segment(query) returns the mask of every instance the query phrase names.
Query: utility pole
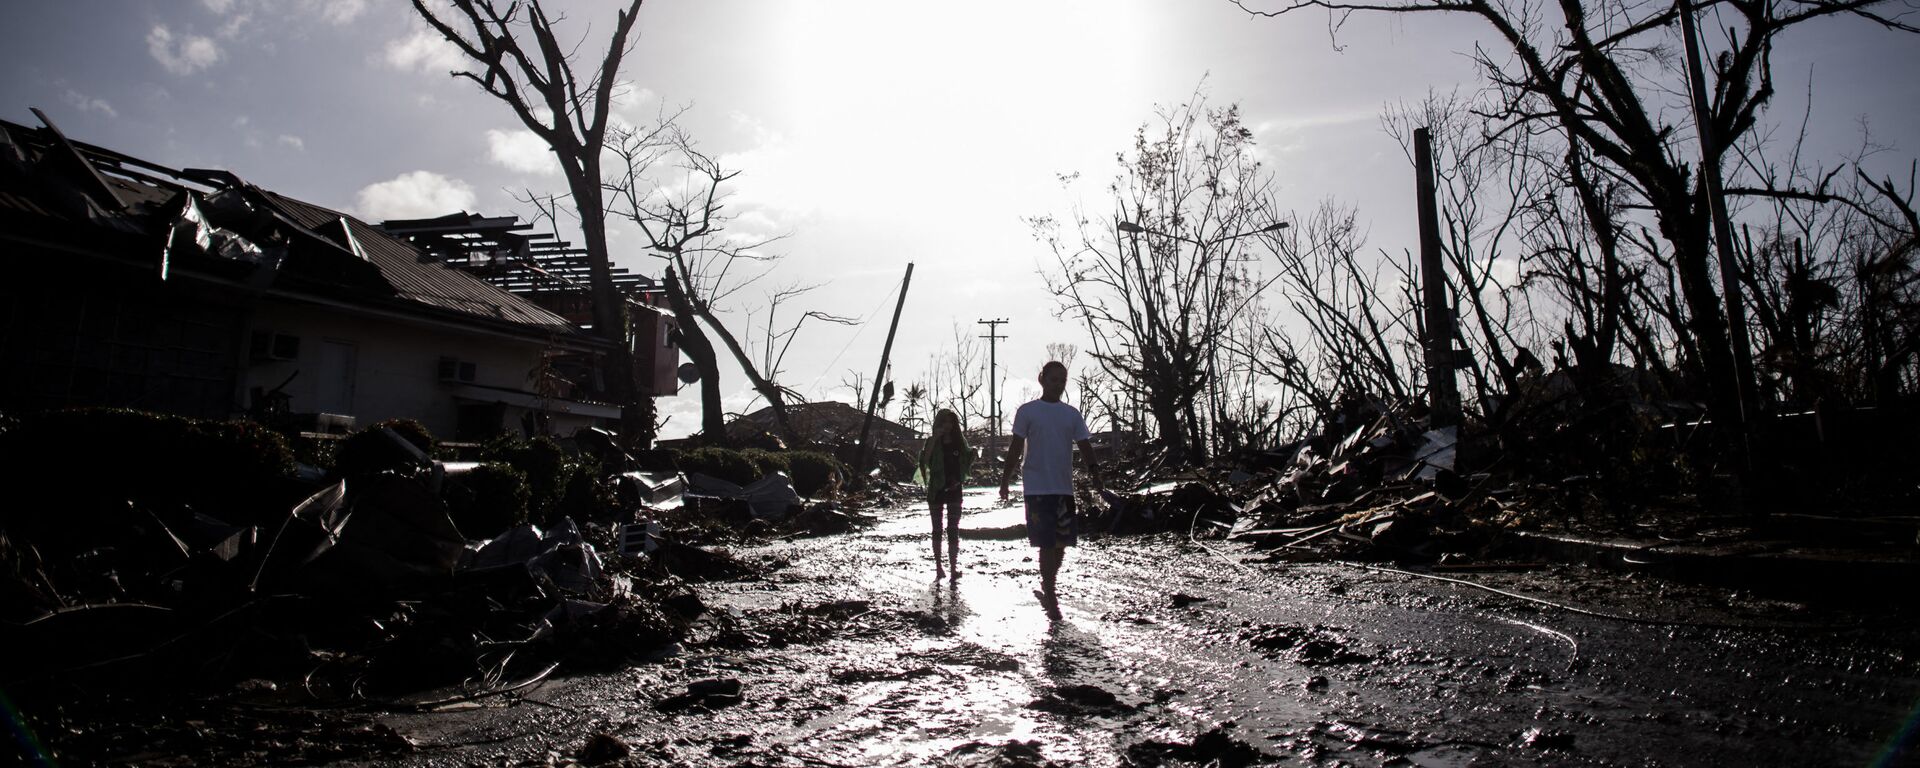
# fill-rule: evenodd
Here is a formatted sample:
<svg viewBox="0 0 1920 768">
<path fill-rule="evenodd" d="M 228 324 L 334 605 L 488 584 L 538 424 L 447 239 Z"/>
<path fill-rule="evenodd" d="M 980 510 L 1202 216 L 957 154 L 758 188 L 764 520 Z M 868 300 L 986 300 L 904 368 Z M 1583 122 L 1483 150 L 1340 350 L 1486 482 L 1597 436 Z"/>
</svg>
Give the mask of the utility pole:
<svg viewBox="0 0 1920 768">
<path fill-rule="evenodd" d="M 994 449 L 1001 434 L 1000 425 L 1000 405 L 997 395 L 996 381 L 997 377 L 997 341 L 1008 337 L 998 335 L 998 326 L 1010 322 L 1005 319 L 995 319 L 991 320 L 977 320 L 978 324 L 988 325 L 989 329 L 988 335 L 980 337 L 989 340 L 990 360 L 988 375 L 990 406 L 990 418 L 991 430 L 988 445 L 990 451 Z"/>
<path fill-rule="evenodd" d="M 1425 359 L 1428 378 L 1431 413 L 1429 424 L 1436 429 L 1457 425 L 1461 422 L 1459 394 L 1456 387 L 1453 345 L 1453 318 L 1449 303 L 1440 243 L 1430 132 L 1427 127 L 1416 128 L 1414 134 L 1422 281 L 1422 297 L 1425 308 Z"/>
<path fill-rule="evenodd" d="M 869 440 L 872 421 L 879 405 L 884 380 L 888 369 L 891 347 L 895 336 L 914 268 L 914 263 L 909 263 L 906 269 L 896 306 L 885 343 L 872 394 L 862 426 L 859 441 L 857 472 L 864 474 L 870 468 L 873 453 Z"/>
<path fill-rule="evenodd" d="M 1729 340 L 1732 347 L 1735 405 L 1734 414 L 1714 414 L 1716 422 L 1724 418 L 1733 422 L 1735 443 L 1740 453 L 1737 463 L 1744 486 L 1753 473 L 1751 425 L 1759 406 L 1752 375 L 1751 338 L 1735 264 L 1731 229 L 1725 207 L 1720 172 L 1718 139 L 1714 132 L 1701 62 L 1693 7 L 1689 0 L 1678 0 L 1679 18 L 1687 51 L 1690 98 L 1701 148 L 1702 191 L 1710 214 L 1720 274 Z"/>
</svg>

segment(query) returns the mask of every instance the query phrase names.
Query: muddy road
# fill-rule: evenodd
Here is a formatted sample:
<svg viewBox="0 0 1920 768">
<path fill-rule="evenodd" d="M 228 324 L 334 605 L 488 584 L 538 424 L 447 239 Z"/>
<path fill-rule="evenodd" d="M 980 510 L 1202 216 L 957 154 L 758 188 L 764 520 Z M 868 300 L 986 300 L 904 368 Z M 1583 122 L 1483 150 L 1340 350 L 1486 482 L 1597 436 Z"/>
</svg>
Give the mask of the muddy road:
<svg viewBox="0 0 1920 768">
<path fill-rule="evenodd" d="M 414 745 L 397 765 L 450 765 L 619 760 L 640 765 L 1086 765 L 1221 764 L 1466 766 L 1477 765 L 1890 765 L 1914 758 L 1886 753 L 1920 697 L 1913 613 L 1888 604 L 1835 608 L 1562 565 L 1463 576 L 1488 586 L 1584 610 L 1575 611 L 1449 582 L 1341 563 L 1278 563 L 1259 552 L 1177 536 L 1093 540 L 1070 552 L 1062 577 L 1062 619 L 1050 622 L 1036 599 L 1037 569 L 1014 508 L 999 508 L 983 488 L 968 497 L 959 579 L 935 581 L 920 508 L 885 511 L 879 526 L 850 534 L 778 542 L 734 553 L 764 569 L 761 577 L 701 587 L 711 612 L 674 656 L 615 674 L 559 679 L 461 711 L 381 716 L 382 723 Z M 1882 585 L 1910 606 L 1910 588 Z"/>
</svg>

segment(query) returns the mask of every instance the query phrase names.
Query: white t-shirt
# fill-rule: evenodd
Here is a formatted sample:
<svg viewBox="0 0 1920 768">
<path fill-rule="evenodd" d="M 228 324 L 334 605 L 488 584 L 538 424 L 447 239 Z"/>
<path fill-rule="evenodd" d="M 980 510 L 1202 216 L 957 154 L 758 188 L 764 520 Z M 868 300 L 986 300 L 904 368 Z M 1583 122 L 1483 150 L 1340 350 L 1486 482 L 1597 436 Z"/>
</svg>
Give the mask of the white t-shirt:
<svg viewBox="0 0 1920 768">
<path fill-rule="evenodd" d="M 1012 433 L 1026 440 L 1022 478 L 1024 495 L 1069 495 L 1073 493 L 1072 476 L 1072 454 L 1074 443 L 1091 439 L 1090 431 L 1078 409 L 1063 402 L 1035 400 L 1024 404 L 1017 409 L 1012 426 Z"/>
</svg>

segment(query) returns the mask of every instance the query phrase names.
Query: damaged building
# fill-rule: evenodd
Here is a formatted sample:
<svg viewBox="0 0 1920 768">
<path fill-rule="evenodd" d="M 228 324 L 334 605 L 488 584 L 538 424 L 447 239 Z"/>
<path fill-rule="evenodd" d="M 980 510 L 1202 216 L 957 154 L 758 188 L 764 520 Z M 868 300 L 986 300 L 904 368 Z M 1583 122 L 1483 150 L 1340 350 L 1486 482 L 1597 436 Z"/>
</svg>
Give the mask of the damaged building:
<svg viewBox="0 0 1920 768">
<path fill-rule="evenodd" d="M 414 418 L 436 434 L 476 440 L 503 431 L 553 435 L 618 421 L 620 409 L 605 396 L 609 344 L 588 331 L 584 257 L 550 236 L 529 235 L 514 219 L 456 216 L 378 225 L 247 183 L 230 171 L 172 168 L 68 139 L 42 115 L 42 128 L 0 121 L 0 232 L 11 275 L 0 295 L 1 410 L 20 411 L 82 406 L 116 406 L 216 419 L 245 415 L 314 432 L 340 432 L 391 418 Z M 635 389 L 648 396 L 674 393 L 673 317 L 648 305 L 651 281 L 624 273 L 619 279 L 634 315 Z"/>
<path fill-rule="evenodd" d="M 873 444 L 880 449 L 918 452 L 923 436 L 914 429 L 877 415 L 869 422 L 866 412 L 845 403 L 834 401 L 788 404 L 786 416 L 789 424 L 798 436 L 816 445 L 835 445 L 855 443 L 864 426 L 871 431 Z M 768 436 L 778 436 L 780 429 L 773 407 L 768 406 L 743 415 L 728 424 L 729 438 L 737 443 L 752 444 L 765 441 Z"/>
</svg>

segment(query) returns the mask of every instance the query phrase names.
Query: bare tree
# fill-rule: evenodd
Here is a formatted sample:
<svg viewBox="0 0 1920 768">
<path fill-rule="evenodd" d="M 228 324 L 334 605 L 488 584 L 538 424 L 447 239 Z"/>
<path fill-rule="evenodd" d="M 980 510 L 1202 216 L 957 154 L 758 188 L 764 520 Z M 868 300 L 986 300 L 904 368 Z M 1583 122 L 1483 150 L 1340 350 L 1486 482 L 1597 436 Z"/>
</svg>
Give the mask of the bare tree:
<svg viewBox="0 0 1920 768">
<path fill-rule="evenodd" d="M 1050 361 L 1057 361 L 1070 368 L 1072 361 L 1079 349 L 1076 345 L 1064 342 L 1053 342 L 1045 345 L 1046 355 Z"/>
<path fill-rule="evenodd" d="M 777 319 L 784 304 L 813 290 L 817 285 L 790 284 L 765 294 L 765 319 L 760 346 L 759 370 L 769 379 L 778 381 L 784 372 L 784 361 L 800 331 L 809 320 L 838 325 L 858 325 L 857 320 L 815 310 L 804 311 L 790 326 L 779 326 Z M 753 316 L 759 313 L 758 309 L 747 310 L 747 327 L 753 328 Z"/>
<path fill-rule="evenodd" d="M 1288 310 L 1288 322 L 1276 322 L 1265 328 L 1258 353 L 1251 356 L 1251 364 L 1302 403 L 1278 411 L 1291 414 L 1302 407 L 1316 418 L 1330 417 L 1346 400 L 1382 397 L 1391 402 L 1408 402 L 1413 398 L 1412 373 L 1421 369 L 1415 314 L 1415 286 L 1408 263 L 1365 258 L 1353 211 L 1325 204 L 1282 238 L 1278 274 L 1272 288 Z"/>
<path fill-rule="evenodd" d="M 1858 151 L 1830 170 L 1809 162 L 1803 149 L 1813 105 L 1809 98 L 1807 118 L 1779 161 L 1769 143 L 1756 139 L 1737 147 L 1741 175 L 1754 184 L 1730 188 L 1727 194 L 1751 204 L 1737 245 L 1749 306 L 1755 317 L 1762 385 L 1797 407 L 1840 402 L 1890 403 L 1920 388 L 1920 337 L 1920 281 L 1915 268 L 1920 255 L 1920 221 L 1913 209 L 1917 163 L 1907 163 L 1905 189 L 1890 175 L 1875 177 L 1866 170 L 1884 150 L 1865 133 Z"/>
<path fill-rule="evenodd" d="M 1729 334 L 1711 237 L 1709 181 L 1720 177 L 1730 148 L 1757 125 L 1761 110 L 1774 96 L 1771 59 L 1786 30 L 1826 17 L 1853 16 L 1874 25 L 1912 32 L 1915 28 L 1881 10 L 1907 7 L 1893 0 L 1779 0 L 1771 2 L 1726 1 L 1710 4 L 1722 34 L 1698 90 L 1711 96 L 1692 113 L 1682 107 L 1663 108 L 1669 94 L 1685 93 L 1685 69 L 1675 65 L 1674 48 L 1684 44 L 1674 23 L 1686 5 L 1646 4 L 1623 0 L 1565 0 L 1547 4 L 1505 0 L 1285 0 L 1270 9 L 1255 8 L 1253 0 L 1235 0 L 1239 6 L 1259 15 L 1275 16 L 1316 8 L 1342 19 L 1353 12 L 1458 13 L 1479 18 L 1505 49 L 1480 48 L 1473 54 L 1505 102 L 1497 114 L 1504 130 L 1558 130 L 1567 138 L 1571 169 L 1607 179 L 1625 206 L 1651 211 L 1662 246 L 1648 252 L 1670 264 L 1680 298 L 1666 309 L 1678 311 L 1686 362 L 1707 382 L 1711 411 L 1739 423 L 1742 382 L 1736 367 L 1737 351 Z M 1676 123 L 1693 123 L 1697 131 L 1676 130 Z M 1692 143 L 1694 135 L 1705 135 L 1705 146 Z"/>
<path fill-rule="evenodd" d="M 1112 219 L 1096 223 L 1078 212 L 1065 224 L 1049 216 L 1030 219 L 1036 235 L 1053 251 L 1055 267 L 1044 274 L 1061 311 L 1083 322 L 1093 343 L 1086 352 L 1113 378 L 1137 387 L 1158 429 L 1158 438 L 1176 462 L 1204 462 L 1207 452 L 1200 398 L 1215 372 L 1212 351 L 1257 288 L 1244 285 L 1248 275 L 1235 265 L 1247 259 L 1248 235 L 1272 232 L 1271 180 L 1252 155 L 1252 132 L 1241 124 L 1236 106 L 1210 110 L 1198 89 L 1188 103 L 1160 111 L 1158 123 L 1138 129 L 1131 153 L 1120 157 L 1120 173 L 1107 189 L 1116 208 Z"/>
<path fill-rule="evenodd" d="M 929 354 L 924 376 L 926 407 L 930 412 L 944 407 L 954 410 L 964 430 L 972 430 L 976 414 L 984 414 L 987 359 L 986 351 L 970 328 L 964 328 L 956 321 L 952 326 L 953 343 L 944 353 Z"/>
<path fill-rule="evenodd" d="M 848 369 L 846 374 L 841 377 L 841 386 L 853 392 L 852 403 L 858 404 L 867 401 L 864 395 L 867 380 L 863 372 L 853 369 Z"/>
<path fill-rule="evenodd" d="M 703 372 L 703 433 L 709 440 L 726 440 L 719 395 L 717 358 L 704 334 L 711 333 L 727 349 L 755 390 L 770 405 L 781 435 L 793 445 L 805 440 L 788 421 L 787 404 L 795 394 L 776 380 L 777 369 L 762 370 L 745 344 L 719 317 L 719 303 L 764 278 L 778 257 L 763 250 L 780 238 L 743 238 L 727 231 L 725 185 L 739 174 L 703 152 L 670 119 L 664 118 L 654 128 L 620 128 L 610 149 L 621 162 L 603 185 L 612 197 L 612 211 L 638 225 L 656 254 L 667 262 L 664 289 L 679 321 L 690 358 Z M 809 288 L 791 285 L 769 294 L 770 309 L 804 292 Z M 846 324 L 852 321 L 819 312 L 807 312 L 787 334 L 789 338 L 808 318 Z M 768 351 L 772 349 L 774 332 L 770 331 Z"/>
<path fill-rule="evenodd" d="M 541 0 L 509 3 L 503 12 L 493 0 L 450 0 L 450 9 L 432 10 L 424 0 L 411 0 L 417 14 L 468 58 L 474 69 L 452 72 L 454 77 L 467 79 L 508 106 L 526 127 L 548 145 L 560 165 L 578 215 L 589 266 L 595 332 L 612 346 L 604 376 L 609 396 L 622 406 L 622 439 L 644 443 L 651 439 L 652 417 L 637 401 L 625 300 L 613 282 L 601 185 L 601 160 L 622 62 L 631 49 L 630 39 L 642 0 L 633 0 L 617 14 L 604 54 L 584 79 L 575 70 L 575 46 L 562 43 Z"/>
<path fill-rule="evenodd" d="M 1126 399 L 1124 391 L 1101 369 L 1096 367 L 1083 370 L 1075 379 L 1080 405 L 1090 425 L 1099 425 L 1111 430 L 1129 429 L 1126 417 L 1130 404 Z"/>
</svg>

